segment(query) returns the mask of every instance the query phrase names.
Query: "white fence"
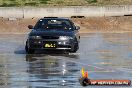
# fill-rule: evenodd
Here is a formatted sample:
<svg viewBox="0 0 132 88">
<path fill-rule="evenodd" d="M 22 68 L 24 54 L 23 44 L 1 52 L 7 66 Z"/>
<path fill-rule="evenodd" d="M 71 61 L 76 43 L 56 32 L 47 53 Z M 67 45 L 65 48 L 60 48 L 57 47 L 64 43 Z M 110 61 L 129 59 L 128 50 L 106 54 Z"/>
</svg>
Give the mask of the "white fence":
<svg viewBox="0 0 132 88">
<path fill-rule="evenodd" d="M 117 16 L 132 15 L 132 5 L 128 5 L 126 6 L 107 6 L 103 7 L 102 5 L 102 7 L 96 6 L 81 6 L 65 7 L 49 7 L 45 8 L 47 7 L 42 8 L 32 7 L 0 7 L 0 17 L 7 18 L 13 17 L 18 18 L 32 18 L 34 17 L 39 18 L 47 16 L 62 17 L 80 16 L 90 17 L 101 16 L 99 17 L 104 16 Z"/>
</svg>

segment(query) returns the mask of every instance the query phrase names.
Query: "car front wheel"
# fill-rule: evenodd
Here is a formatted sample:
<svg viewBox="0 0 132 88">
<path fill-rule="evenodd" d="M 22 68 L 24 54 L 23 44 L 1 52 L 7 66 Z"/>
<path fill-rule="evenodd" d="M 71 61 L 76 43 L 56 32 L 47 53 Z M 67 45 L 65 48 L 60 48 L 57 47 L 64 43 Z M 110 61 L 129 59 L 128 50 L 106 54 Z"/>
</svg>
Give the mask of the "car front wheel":
<svg viewBox="0 0 132 88">
<path fill-rule="evenodd" d="M 70 51 L 70 52 L 75 53 L 76 53 L 79 48 L 78 42 L 77 44 L 75 44 L 71 50 Z"/>
<path fill-rule="evenodd" d="M 33 49 L 28 48 L 27 44 L 26 43 L 25 49 L 27 54 L 32 54 L 36 51 Z"/>
</svg>

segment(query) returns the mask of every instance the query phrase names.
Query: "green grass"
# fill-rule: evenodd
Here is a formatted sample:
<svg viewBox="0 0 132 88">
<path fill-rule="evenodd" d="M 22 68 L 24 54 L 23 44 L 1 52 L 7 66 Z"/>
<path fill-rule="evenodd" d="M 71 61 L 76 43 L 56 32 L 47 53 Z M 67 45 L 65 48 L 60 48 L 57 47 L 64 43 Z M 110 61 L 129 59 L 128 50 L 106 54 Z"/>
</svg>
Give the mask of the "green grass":
<svg viewBox="0 0 132 88">
<path fill-rule="evenodd" d="M 48 4 L 48 1 L 51 1 L 49 0 L 0 0 L 0 6 L 3 7 L 8 7 L 21 6 L 39 6 Z"/>
<path fill-rule="evenodd" d="M 0 7 L 14 7 L 14 6 L 18 7 L 25 6 L 83 6 L 96 5 L 94 6 L 101 5 L 132 5 L 132 0 L 0 0 Z"/>
</svg>

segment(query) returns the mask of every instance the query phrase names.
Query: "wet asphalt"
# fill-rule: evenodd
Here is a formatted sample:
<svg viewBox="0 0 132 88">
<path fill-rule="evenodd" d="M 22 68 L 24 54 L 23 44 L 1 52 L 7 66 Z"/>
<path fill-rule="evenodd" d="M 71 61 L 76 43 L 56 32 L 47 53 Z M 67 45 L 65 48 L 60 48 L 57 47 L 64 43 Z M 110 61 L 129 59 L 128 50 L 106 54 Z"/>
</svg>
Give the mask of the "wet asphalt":
<svg viewBox="0 0 132 88">
<path fill-rule="evenodd" d="M 34 54 L 30 55 L 26 54 L 24 48 L 27 35 L 16 34 L 12 35 L 6 34 L 1 34 L 0 37 L 0 88 L 72 88 L 83 88 L 80 84 L 78 80 L 81 75 L 80 71 L 83 66 L 87 72 L 88 71 L 90 80 L 91 79 L 127 79 L 132 80 L 132 34 L 124 33 L 94 33 L 91 33 L 81 36 L 80 48 L 77 53 L 63 53 L 60 51 L 51 52 L 43 51 L 38 51 Z M 132 88 L 132 86 L 128 86 L 123 87 L 119 86 L 113 87 L 115 86 L 88 86 L 85 88 Z"/>
</svg>

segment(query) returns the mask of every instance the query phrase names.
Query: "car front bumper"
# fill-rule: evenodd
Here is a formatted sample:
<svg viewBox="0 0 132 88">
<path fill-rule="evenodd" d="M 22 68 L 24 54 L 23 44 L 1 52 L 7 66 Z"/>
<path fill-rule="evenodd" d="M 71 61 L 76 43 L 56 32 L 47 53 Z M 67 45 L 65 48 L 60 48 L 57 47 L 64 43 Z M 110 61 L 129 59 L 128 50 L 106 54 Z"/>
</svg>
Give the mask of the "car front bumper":
<svg viewBox="0 0 132 88">
<path fill-rule="evenodd" d="M 34 39 L 32 40 L 28 40 L 28 45 L 30 49 L 46 49 L 51 50 L 49 49 L 53 50 L 51 49 L 58 50 L 69 50 L 73 48 L 74 46 L 74 41 L 72 40 L 64 40 L 66 41 L 62 40 L 64 41 L 55 39 L 49 40 L 41 40 L 35 39 L 37 40 Z"/>
</svg>

